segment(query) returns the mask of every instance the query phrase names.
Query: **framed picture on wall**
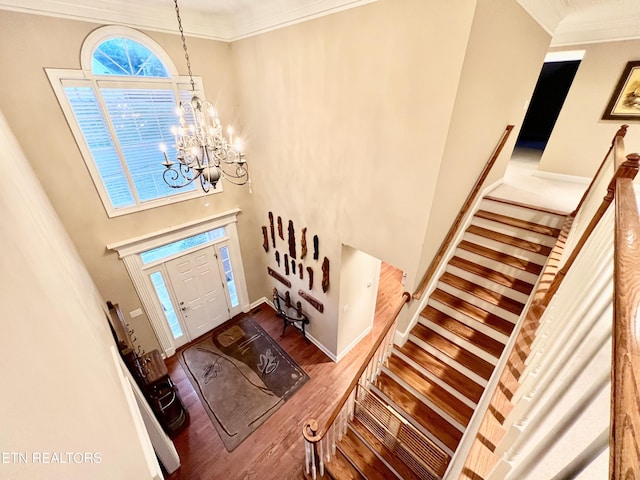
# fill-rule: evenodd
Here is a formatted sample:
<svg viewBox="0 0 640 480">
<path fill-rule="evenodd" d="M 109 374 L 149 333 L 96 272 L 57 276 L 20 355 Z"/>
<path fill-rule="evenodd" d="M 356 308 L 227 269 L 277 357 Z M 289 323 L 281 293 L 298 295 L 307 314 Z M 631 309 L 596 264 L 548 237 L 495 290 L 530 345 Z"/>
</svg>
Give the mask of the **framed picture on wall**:
<svg viewBox="0 0 640 480">
<path fill-rule="evenodd" d="M 617 120 L 640 120 L 640 61 L 628 62 L 612 95 L 606 110 L 603 115 L 602 119 Z"/>
</svg>

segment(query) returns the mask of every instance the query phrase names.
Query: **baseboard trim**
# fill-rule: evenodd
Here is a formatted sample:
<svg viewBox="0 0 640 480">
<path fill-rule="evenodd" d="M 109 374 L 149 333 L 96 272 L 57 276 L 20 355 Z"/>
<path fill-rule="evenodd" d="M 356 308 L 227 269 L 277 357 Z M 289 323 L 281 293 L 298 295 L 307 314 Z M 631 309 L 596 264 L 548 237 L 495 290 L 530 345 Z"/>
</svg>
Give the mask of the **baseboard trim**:
<svg viewBox="0 0 640 480">
<path fill-rule="evenodd" d="M 371 325 L 364 331 L 349 345 L 347 347 L 344 351 L 337 355 L 337 360 L 334 361 L 338 362 L 347 354 L 362 340 L 369 334 L 371 333 L 372 329 L 372 325 Z"/>
<path fill-rule="evenodd" d="M 585 185 L 589 185 L 591 179 L 587 177 L 556 173 L 555 172 L 543 171 L 538 170 L 533 172 L 532 176 L 553 180 L 558 181 L 578 184 Z"/>
<path fill-rule="evenodd" d="M 271 302 L 270 303 L 266 297 L 262 297 L 257 300 L 249 304 L 248 308 L 245 310 L 244 308 L 243 311 L 244 313 L 248 313 L 251 311 L 255 308 L 264 303 L 265 303 L 269 304 L 273 309 L 273 305 Z"/>
</svg>

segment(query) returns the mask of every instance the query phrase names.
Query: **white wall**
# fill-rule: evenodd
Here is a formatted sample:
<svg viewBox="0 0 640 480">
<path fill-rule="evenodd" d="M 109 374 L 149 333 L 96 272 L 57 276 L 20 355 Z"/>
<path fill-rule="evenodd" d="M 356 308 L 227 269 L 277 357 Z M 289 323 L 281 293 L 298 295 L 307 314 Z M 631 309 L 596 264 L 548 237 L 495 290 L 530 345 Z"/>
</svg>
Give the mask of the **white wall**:
<svg viewBox="0 0 640 480">
<path fill-rule="evenodd" d="M 342 245 L 342 268 L 340 274 L 340 297 L 337 358 L 340 358 L 372 328 L 375 311 L 381 264 L 380 260 L 350 246 Z"/>
<path fill-rule="evenodd" d="M 23 479 L 48 478 L 83 479 L 147 479 L 152 478 L 134 422 L 111 349 L 114 344 L 103 307 L 103 302 L 2 115 L 0 114 L 0 210 L 3 216 L 0 225 L 0 278 L 2 333 L 0 337 L 0 357 L 2 388 L 0 399 L 0 478 Z M 33 458 L 39 454 L 91 453 L 91 459 L 101 463 L 77 462 L 80 457 L 63 457 L 64 463 L 38 463 Z"/>
</svg>

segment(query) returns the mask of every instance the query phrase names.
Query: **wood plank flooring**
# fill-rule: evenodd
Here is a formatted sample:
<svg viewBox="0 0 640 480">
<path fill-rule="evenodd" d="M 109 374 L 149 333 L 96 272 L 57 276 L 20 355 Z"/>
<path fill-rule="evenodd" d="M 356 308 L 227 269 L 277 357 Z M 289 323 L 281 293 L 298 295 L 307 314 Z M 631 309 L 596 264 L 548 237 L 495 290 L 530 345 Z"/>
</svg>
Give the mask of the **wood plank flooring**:
<svg viewBox="0 0 640 480">
<path fill-rule="evenodd" d="M 173 439 L 182 463 L 181 469 L 165 477 L 169 480 L 247 480 L 251 479 L 274 480 L 301 479 L 304 456 L 302 429 L 303 422 L 312 416 L 321 422 L 326 420 L 374 342 L 381 328 L 390 317 L 402 294 L 401 271 L 383 263 L 381 272 L 373 331 L 338 363 L 333 362 L 313 344 L 305 342 L 301 335 L 291 329 L 281 338 L 282 322 L 268 305 L 262 305 L 254 315 L 256 320 L 312 378 L 257 430 L 232 452 L 227 452 L 178 361 L 178 354 L 166 360 L 171 377 L 178 387 L 182 398 L 188 409 L 191 417 L 190 425 Z"/>
</svg>

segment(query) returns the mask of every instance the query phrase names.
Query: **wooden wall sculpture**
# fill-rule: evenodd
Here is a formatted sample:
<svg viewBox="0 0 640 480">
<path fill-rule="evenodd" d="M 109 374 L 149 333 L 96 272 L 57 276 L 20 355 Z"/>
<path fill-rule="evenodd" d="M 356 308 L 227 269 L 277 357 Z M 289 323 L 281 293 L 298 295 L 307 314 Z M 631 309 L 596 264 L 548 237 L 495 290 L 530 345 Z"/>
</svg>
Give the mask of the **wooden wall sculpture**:
<svg viewBox="0 0 640 480">
<path fill-rule="evenodd" d="M 311 267 L 307 267 L 306 270 L 307 270 L 308 282 L 309 290 L 312 290 L 313 286 L 313 277 L 314 273 L 312 268 Z"/>
<path fill-rule="evenodd" d="M 324 257 L 322 268 L 323 275 L 322 282 L 322 290 L 326 293 L 329 287 L 329 261 L 327 257 Z"/>
<path fill-rule="evenodd" d="M 272 211 L 268 212 L 270 228 L 270 232 L 272 243 L 272 247 L 276 249 L 275 238 L 275 234 L 274 217 Z"/>
<path fill-rule="evenodd" d="M 288 227 L 288 235 L 289 253 L 290 257 L 295 259 L 296 257 L 296 248 L 295 235 L 294 226 L 292 220 L 289 220 Z"/>
<path fill-rule="evenodd" d="M 271 276 L 289 288 L 291 288 L 291 282 L 275 271 L 269 267 L 268 268 L 268 272 L 270 276 Z"/>
<path fill-rule="evenodd" d="M 279 251 L 276 251 L 275 254 L 275 259 L 278 266 L 280 267 L 280 255 Z"/>
<path fill-rule="evenodd" d="M 323 304 L 315 298 L 306 292 L 300 289 L 298 292 L 299 296 L 304 299 L 317 310 L 322 313 L 324 309 Z"/>
<path fill-rule="evenodd" d="M 314 235 L 313 240 L 314 249 L 313 258 L 314 260 L 318 260 L 319 256 L 319 240 L 317 235 Z"/>
<path fill-rule="evenodd" d="M 289 275 L 289 259 L 287 254 L 285 252 L 284 256 L 284 260 L 285 274 L 288 275 Z"/>
<path fill-rule="evenodd" d="M 306 234 L 307 229 L 308 228 L 304 227 L 301 232 L 301 253 L 300 258 L 301 260 L 305 258 L 307 253 L 307 249 Z"/>
<path fill-rule="evenodd" d="M 292 259 L 291 262 L 291 270 L 292 274 L 296 275 L 296 261 Z"/>
<path fill-rule="evenodd" d="M 283 240 L 284 240 L 283 227 L 282 223 L 282 219 L 279 215 L 277 218 L 277 224 L 279 237 Z"/>
<path fill-rule="evenodd" d="M 267 228 L 266 226 L 262 226 L 263 240 L 263 247 L 266 253 L 269 249 L 269 245 Z"/>
<path fill-rule="evenodd" d="M 298 265 L 299 275 L 299 277 L 302 281 L 304 272 L 303 265 L 304 264 L 300 263 Z"/>
</svg>

